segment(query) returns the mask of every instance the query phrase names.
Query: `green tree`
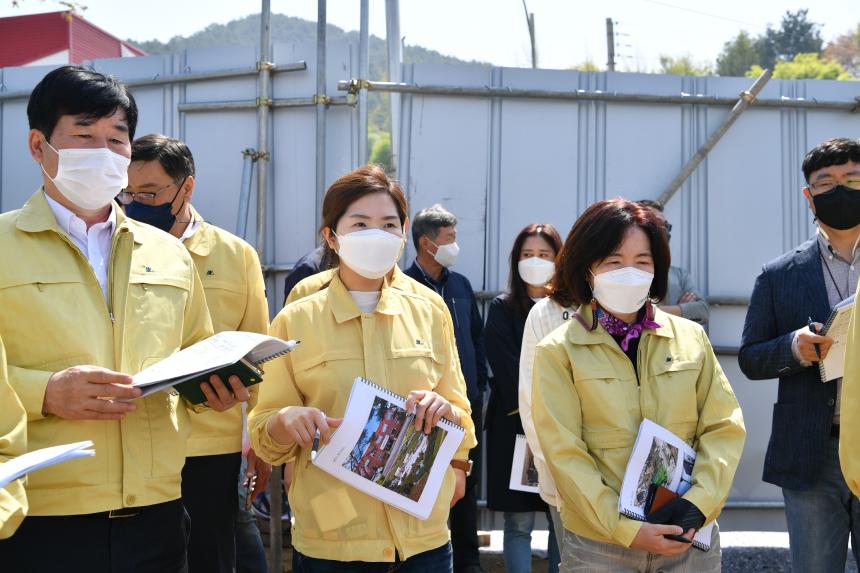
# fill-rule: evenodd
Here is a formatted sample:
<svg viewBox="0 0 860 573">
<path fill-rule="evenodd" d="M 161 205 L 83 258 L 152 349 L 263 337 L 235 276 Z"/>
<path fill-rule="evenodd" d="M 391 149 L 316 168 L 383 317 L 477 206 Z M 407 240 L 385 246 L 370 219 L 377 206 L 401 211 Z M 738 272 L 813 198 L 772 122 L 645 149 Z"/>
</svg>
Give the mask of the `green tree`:
<svg viewBox="0 0 860 573">
<path fill-rule="evenodd" d="M 763 36 L 759 37 L 756 42 L 756 47 L 760 57 L 760 66 L 771 68 L 779 61 L 790 61 L 797 55 L 803 53 L 821 53 L 823 42 L 820 33 L 820 25 L 807 19 L 808 9 L 800 9 L 795 12 L 787 11 L 783 16 L 779 29 L 768 28 Z"/>
<path fill-rule="evenodd" d="M 714 73 L 709 64 L 700 64 L 693 62 L 691 56 L 686 55 L 675 58 L 667 55 L 660 55 L 660 72 L 666 74 L 693 76 L 704 76 Z"/>
<path fill-rule="evenodd" d="M 860 25 L 859 23 L 855 32 L 849 32 L 839 36 L 830 42 L 822 53 L 822 58 L 837 61 L 850 73 L 856 76 L 860 75 Z"/>
<path fill-rule="evenodd" d="M 842 65 L 832 60 L 822 60 L 817 53 L 803 53 L 795 56 L 794 60 L 777 62 L 774 70 L 773 77 L 783 79 L 816 79 L 847 80 L 856 79 L 849 74 Z M 752 77 L 756 77 L 761 74 L 763 70 L 762 66 L 754 65 L 745 75 Z"/>
<path fill-rule="evenodd" d="M 371 145 L 370 163 L 378 164 L 384 166 L 387 171 L 391 171 L 392 165 L 392 154 L 390 136 L 388 132 L 378 132 L 371 135 Z"/>
<path fill-rule="evenodd" d="M 716 60 L 716 72 L 721 76 L 742 76 L 754 65 L 761 65 L 761 57 L 756 46 L 756 41 L 745 31 L 741 31 L 734 39 L 724 44 L 723 50 Z"/>
</svg>

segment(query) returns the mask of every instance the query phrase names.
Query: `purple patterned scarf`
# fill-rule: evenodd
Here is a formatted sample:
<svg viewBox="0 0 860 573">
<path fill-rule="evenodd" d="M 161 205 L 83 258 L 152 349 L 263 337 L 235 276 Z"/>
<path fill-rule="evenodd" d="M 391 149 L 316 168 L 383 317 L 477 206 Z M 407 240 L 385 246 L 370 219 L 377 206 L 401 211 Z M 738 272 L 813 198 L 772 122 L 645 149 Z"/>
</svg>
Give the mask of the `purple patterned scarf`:
<svg viewBox="0 0 860 573">
<path fill-rule="evenodd" d="M 609 334 L 615 337 L 623 337 L 619 344 L 622 350 L 627 352 L 631 340 L 640 337 L 641 333 L 644 329 L 657 329 L 662 326 L 653 320 L 653 311 L 648 304 L 640 313 L 635 323 L 629 324 L 607 312 L 600 308 L 596 310 L 599 316 L 599 323 Z"/>
</svg>

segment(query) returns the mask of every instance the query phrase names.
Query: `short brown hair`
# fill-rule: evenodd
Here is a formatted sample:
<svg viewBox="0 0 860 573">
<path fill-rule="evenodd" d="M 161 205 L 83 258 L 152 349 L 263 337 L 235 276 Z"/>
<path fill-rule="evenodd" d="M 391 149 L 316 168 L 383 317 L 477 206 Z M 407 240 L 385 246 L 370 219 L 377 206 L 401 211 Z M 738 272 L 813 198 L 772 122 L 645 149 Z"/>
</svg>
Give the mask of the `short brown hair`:
<svg viewBox="0 0 860 573">
<path fill-rule="evenodd" d="M 589 270 L 593 264 L 604 259 L 617 249 L 629 229 L 639 226 L 648 237 L 655 269 L 649 297 L 657 301 L 665 299 L 668 283 L 668 273 L 671 262 L 670 252 L 662 222 L 651 209 L 621 198 L 616 198 L 595 203 L 585 210 L 575 223 L 568 236 L 558 258 L 557 270 L 553 282 L 553 298 L 564 306 L 585 304 L 592 300 L 592 291 L 588 281 Z"/>
<path fill-rule="evenodd" d="M 322 225 L 319 232 L 326 228 L 335 230 L 339 221 L 352 203 L 365 196 L 374 193 L 383 193 L 390 196 L 396 207 L 402 227 L 405 223 L 408 211 L 406 199 L 397 181 L 388 177 L 384 169 L 378 165 L 369 164 L 342 175 L 333 182 L 326 192 L 322 208 Z M 330 262 L 332 266 L 337 264 L 337 255 L 325 244 L 324 260 Z"/>
</svg>

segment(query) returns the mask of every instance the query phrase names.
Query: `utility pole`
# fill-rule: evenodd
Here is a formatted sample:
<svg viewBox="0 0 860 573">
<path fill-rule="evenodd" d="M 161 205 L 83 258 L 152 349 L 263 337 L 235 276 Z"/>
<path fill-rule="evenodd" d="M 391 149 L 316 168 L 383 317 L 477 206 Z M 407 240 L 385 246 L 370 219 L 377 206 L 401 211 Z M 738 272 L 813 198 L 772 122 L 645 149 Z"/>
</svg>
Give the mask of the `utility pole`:
<svg viewBox="0 0 860 573">
<path fill-rule="evenodd" d="M 607 17 L 606 20 L 607 48 L 608 52 L 607 71 L 615 71 L 616 62 L 615 61 L 615 42 L 614 23 L 612 17 Z"/>
<path fill-rule="evenodd" d="M 523 0 L 523 4 L 529 33 L 531 48 L 531 60 L 532 68 L 536 69 L 538 67 L 537 62 L 537 56 L 535 32 L 535 22 L 534 13 L 530 13 L 527 7 L 526 0 Z"/>
</svg>

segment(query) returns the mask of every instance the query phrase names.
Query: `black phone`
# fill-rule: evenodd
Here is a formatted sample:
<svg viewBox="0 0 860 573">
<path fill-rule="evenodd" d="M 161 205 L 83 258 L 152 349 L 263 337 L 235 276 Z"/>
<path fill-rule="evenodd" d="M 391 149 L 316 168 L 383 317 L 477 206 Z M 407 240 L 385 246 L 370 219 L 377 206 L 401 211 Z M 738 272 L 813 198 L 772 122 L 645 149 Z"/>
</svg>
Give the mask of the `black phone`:
<svg viewBox="0 0 860 573">
<path fill-rule="evenodd" d="M 692 541 L 686 538 L 681 535 L 664 535 L 664 538 L 671 540 L 677 541 L 683 543 L 691 544 L 693 542 Z"/>
</svg>

